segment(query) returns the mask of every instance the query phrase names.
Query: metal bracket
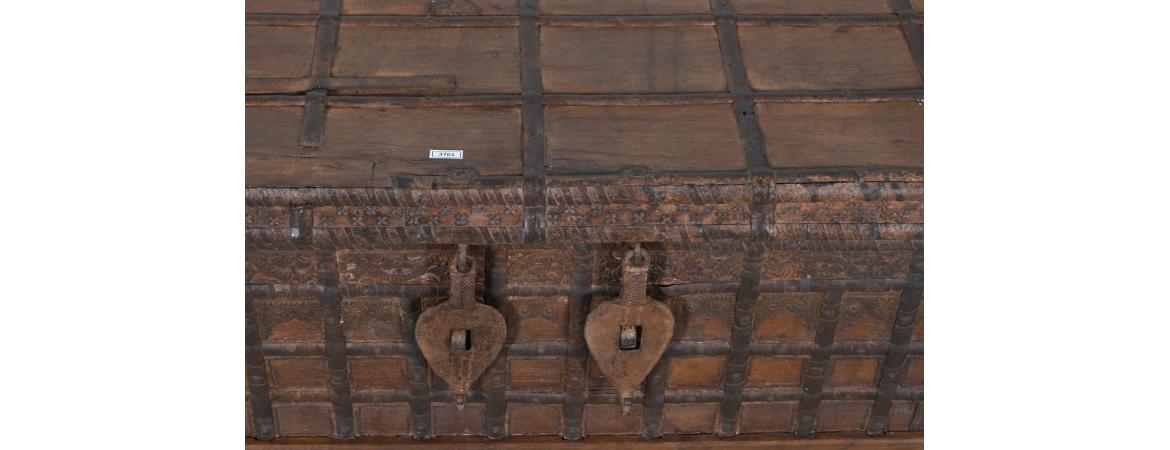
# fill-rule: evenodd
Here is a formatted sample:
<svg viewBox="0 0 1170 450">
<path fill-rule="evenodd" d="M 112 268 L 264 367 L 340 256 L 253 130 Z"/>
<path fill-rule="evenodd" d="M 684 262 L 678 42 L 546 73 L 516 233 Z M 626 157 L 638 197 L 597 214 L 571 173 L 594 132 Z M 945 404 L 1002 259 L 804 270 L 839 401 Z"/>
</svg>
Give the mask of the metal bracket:
<svg viewBox="0 0 1170 450">
<path fill-rule="evenodd" d="M 475 263 L 467 256 L 467 245 L 460 244 L 459 253 L 450 264 L 450 290 L 448 300 L 421 313 L 416 324 L 415 337 L 421 352 L 433 371 L 453 388 L 457 410 L 463 410 L 467 391 L 472 383 L 481 376 L 497 357 L 503 346 L 506 334 L 506 323 L 502 314 L 494 308 L 477 302 L 475 298 Z"/>
<path fill-rule="evenodd" d="M 646 294 L 649 264 L 640 246 L 636 245 L 626 256 L 623 262 L 622 289 L 618 300 L 601 303 L 587 316 L 585 326 L 585 338 L 589 350 L 601 371 L 614 382 L 618 392 L 623 415 L 628 415 L 632 398 L 645 378 L 653 368 L 666 349 L 673 334 L 674 318 L 669 308 L 662 303 L 649 299 Z"/>
</svg>

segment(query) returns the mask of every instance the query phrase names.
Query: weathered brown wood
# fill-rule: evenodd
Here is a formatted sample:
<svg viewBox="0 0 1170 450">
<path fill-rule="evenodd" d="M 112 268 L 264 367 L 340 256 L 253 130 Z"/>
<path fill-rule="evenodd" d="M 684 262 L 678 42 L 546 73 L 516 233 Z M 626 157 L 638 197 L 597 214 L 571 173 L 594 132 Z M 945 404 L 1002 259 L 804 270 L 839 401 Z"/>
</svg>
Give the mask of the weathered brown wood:
<svg viewBox="0 0 1170 450">
<path fill-rule="evenodd" d="M 866 104 L 759 104 L 759 119 L 768 147 L 769 158 L 779 167 L 874 166 L 923 167 L 923 107 L 910 101 Z"/>
<path fill-rule="evenodd" d="M 590 1 L 574 0 L 541 0 L 541 14 L 550 15 L 618 15 L 622 16 L 635 15 L 699 14 L 708 12 L 707 0 L 643 0 L 639 1 L 617 0 L 594 0 Z"/>
<path fill-rule="evenodd" d="M 647 449 L 736 449 L 753 448 L 768 449 L 779 448 L 820 449 L 838 449 L 842 448 L 884 450 L 906 450 L 923 448 L 923 434 L 919 433 L 893 433 L 883 438 L 869 438 L 853 435 L 801 439 L 786 435 L 745 435 L 731 439 L 708 436 L 672 436 L 654 439 L 608 436 L 595 436 L 586 441 L 572 444 L 581 448 L 612 449 L 635 447 Z M 506 441 L 494 442 L 471 438 L 446 438 L 425 443 L 398 438 L 366 438 L 354 443 L 339 443 L 325 439 L 309 438 L 289 439 L 269 442 L 257 441 L 246 441 L 248 447 L 260 448 L 308 450 L 341 448 L 355 450 L 405 447 L 423 445 L 445 449 L 478 449 L 490 444 L 497 449 L 544 449 L 564 443 L 557 437 L 515 437 Z"/>
<path fill-rule="evenodd" d="M 615 172 L 631 167 L 641 167 L 652 171 L 729 170 L 743 169 L 744 165 L 733 118 L 729 107 L 720 105 L 695 106 L 597 107 L 550 107 L 547 111 L 548 152 L 550 172 L 559 174 L 592 171 Z"/>
<path fill-rule="evenodd" d="M 565 379 L 565 397 L 563 405 L 563 438 L 570 440 L 580 440 L 583 435 L 582 420 L 585 402 L 586 378 L 586 361 L 588 353 L 584 336 L 584 329 L 592 295 L 590 287 L 593 268 L 592 253 L 588 246 L 573 246 L 572 254 L 572 271 L 570 277 L 570 291 L 566 327 L 568 350 L 565 354 L 566 358 Z"/>
<path fill-rule="evenodd" d="M 885 0 L 839 0 L 835 1 L 813 0 L 729 0 L 736 14 L 797 14 L 820 15 L 861 14 L 887 14 L 893 12 Z"/>
<path fill-rule="evenodd" d="M 312 65 L 311 61 L 316 30 L 311 26 L 293 27 L 260 26 L 247 26 L 246 30 L 245 73 L 248 78 L 292 78 L 309 76 Z"/>
<path fill-rule="evenodd" d="M 710 27 L 650 28 L 582 28 L 547 27 L 542 30 L 541 64 L 545 90 L 550 93 L 659 93 L 711 92 L 724 90 L 725 84 L 719 62 L 719 43 Z"/>
<path fill-rule="evenodd" d="M 244 0 L 246 14 L 316 14 L 321 3 L 321 0 Z"/>
<path fill-rule="evenodd" d="M 898 27 L 811 27 L 771 26 L 767 27 L 741 27 L 740 33 L 748 76 L 753 88 L 759 90 L 792 90 L 877 89 L 918 88 L 922 86 L 922 80 Z"/>
<path fill-rule="evenodd" d="M 437 16 L 488 15 L 513 15 L 517 13 L 516 0 L 478 0 L 474 1 L 460 0 L 345 0 L 343 4 L 343 14 L 352 15 L 433 15 Z"/>
<path fill-rule="evenodd" d="M 442 445 L 455 436 L 495 438 L 541 435 L 615 445 L 674 444 L 677 434 L 723 434 L 727 443 L 748 442 L 738 434 L 818 434 L 811 444 L 845 433 L 860 444 L 890 442 L 880 434 L 923 429 L 921 308 L 899 300 L 921 297 L 915 262 L 923 243 L 921 3 L 897 0 L 784 1 L 734 0 L 609 1 L 531 0 L 315 0 L 282 4 L 253 0 L 247 2 L 246 277 L 249 308 L 247 436 L 285 440 L 300 436 L 359 437 L 352 445 L 396 442 L 369 437 L 405 436 Z M 621 294 L 621 242 L 642 242 L 651 250 L 641 293 L 661 301 L 675 319 L 665 350 L 639 384 L 615 383 L 588 353 L 584 328 L 591 306 Z M 444 297 L 478 293 L 502 315 L 502 348 L 478 379 L 450 382 L 426 364 L 416 336 L 419 311 L 441 311 Z M 453 244 L 476 245 L 482 268 L 457 291 L 449 288 Z M 611 348 L 639 347 L 646 336 L 618 323 Z M 430 149 L 464 150 L 462 160 L 428 158 Z M 441 345 L 465 349 L 477 339 L 448 334 Z M 654 441 L 610 441 L 610 435 L 665 437 Z"/>
<path fill-rule="evenodd" d="M 487 436 L 495 439 L 507 437 L 506 430 L 507 400 L 506 396 L 508 372 L 506 355 L 511 352 L 506 345 L 489 368 L 485 377 L 486 394 L 484 416 L 484 427 Z M 484 303 L 498 311 L 507 309 L 507 250 L 490 248 L 485 250 L 484 261 L 485 278 L 484 283 Z"/>
<path fill-rule="evenodd" d="M 518 34 L 515 28 L 433 28 L 417 29 L 353 26 L 343 21 L 338 39 L 338 49 L 332 75 L 342 77 L 454 76 L 454 92 L 460 94 L 515 93 L 520 91 Z"/>
</svg>

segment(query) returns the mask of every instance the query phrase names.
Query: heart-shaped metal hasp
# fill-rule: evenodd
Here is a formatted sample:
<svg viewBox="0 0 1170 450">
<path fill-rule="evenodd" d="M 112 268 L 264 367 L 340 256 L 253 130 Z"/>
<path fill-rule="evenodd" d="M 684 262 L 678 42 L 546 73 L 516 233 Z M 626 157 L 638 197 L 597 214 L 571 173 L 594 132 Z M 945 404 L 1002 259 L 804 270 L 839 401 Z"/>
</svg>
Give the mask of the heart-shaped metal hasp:
<svg viewBox="0 0 1170 450">
<path fill-rule="evenodd" d="M 475 298 L 475 264 L 467 255 L 465 245 L 460 245 L 460 253 L 450 265 L 450 292 L 447 300 L 422 312 L 416 324 L 415 337 L 420 350 L 433 371 L 453 388 L 457 409 L 462 410 L 469 387 L 492 363 L 501 351 L 506 335 L 506 323 L 502 314 L 493 308 L 477 302 Z"/>
<path fill-rule="evenodd" d="M 622 270 L 622 289 L 618 300 L 601 303 L 587 316 L 585 326 L 585 339 L 590 352 L 602 372 L 611 379 L 618 391 L 623 415 L 628 415 L 631 399 L 666 349 L 673 334 L 674 316 L 665 304 L 649 299 L 646 294 L 649 265 L 639 246 L 624 258 Z"/>
</svg>

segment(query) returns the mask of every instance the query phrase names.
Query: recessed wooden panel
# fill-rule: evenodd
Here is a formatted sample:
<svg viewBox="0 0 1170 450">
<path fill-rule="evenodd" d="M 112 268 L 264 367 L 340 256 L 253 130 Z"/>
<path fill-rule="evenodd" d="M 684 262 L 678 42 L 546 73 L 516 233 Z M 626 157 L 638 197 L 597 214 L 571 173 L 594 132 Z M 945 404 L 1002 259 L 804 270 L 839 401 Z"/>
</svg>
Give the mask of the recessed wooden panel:
<svg viewBox="0 0 1170 450">
<path fill-rule="evenodd" d="M 720 386 L 722 382 L 722 370 L 725 361 L 725 357 L 705 356 L 698 356 L 694 357 L 676 357 L 670 359 L 667 386 L 670 389 L 711 388 Z"/>
<path fill-rule="evenodd" d="M 357 434 L 367 436 L 383 436 L 408 434 L 410 413 L 409 406 L 405 404 L 392 404 L 388 405 L 356 405 L 358 427 Z"/>
<path fill-rule="evenodd" d="M 817 422 L 817 431 L 825 432 L 836 431 L 858 431 L 864 429 L 872 401 L 822 401 L 820 405 L 819 414 Z"/>
<path fill-rule="evenodd" d="M 770 357 L 752 356 L 749 361 L 747 387 L 800 387 L 801 375 L 804 362 L 807 358 L 803 357 Z"/>
<path fill-rule="evenodd" d="M 568 299 L 565 295 L 554 297 L 510 297 L 504 308 L 503 312 L 508 320 L 508 326 L 509 342 L 553 341 L 566 339 L 565 330 L 567 318 L 567 309 Z"/>
<path fill-rule="evenodd" d="M 483 435 L 482 422 L 483 405 L 475 404 L 466 404 L 463 411 L 458 411 L 455 405 L 432 405 L 433 434 L 438 435 L 468 435 L 479 436 Z"/>
<path fill-rule="evenodd" d="M 346 0 L 342 2 L 342 15 L 415 15 L 420 16 L 433 15 L 437 16 L 514 15 L 518 13 L 518 0 Z"/>
<path fill-rule="evenodd" d="M 717 36 L 712 27 L 648 28 L 629 28 L 543 27 L 541 33 L 541 66 L 545 93 L 668 93 L 725 91 L 726 85 Z"/>
<path fill-rule="evenodd" d="M 804 90 L 917 88 L 923 84 L 900 28 L 896 27 L 848 27 L 740 26 L 739 31 L 749 82 L 756 90 Z"/>
<path fill-rule="evenodd" d="M 405 358 L 350 358 L 348 364 L 351 375 L 351 386 L 355 389 L 402 390 L 406 382 L 406 365 Z"/>
<path fill-rule="evenodd" d="M 883 102 L 879 103 L 769 103 L 757 104 L 757 115 L 764 135 L 769 160 L 775 167 L 872 166 L 877 167 L 916 167 L 923 167 L 923 108 L 915 102 Z"/>
<path fill-rule="evenodd" d="M 912 387 L 922 387 L 924 384 L 924 359 L 921 357 L 910 357 L 906 363 L 907 365 L 902 383 L 903 386 Z"/>
<path fill-rule="evenodd" d="M 562 405 L 543 405 L 509 404 L 507 407 L 509 435 L 556 435 L 561 433 L 561 423 Z"/>
<path fill-rule="evenodd" d="M 522 171 L 522 157 L 520 142 L 520 108 L 433 107 L 429 108 L 331 108 L 328 113 L 324 152 L 330 155 L 371 158 L 382 168 L 374 173 L 375 178 L 388 180 L 390 176 L 402 174 L 419 175 L 444 175 L 453 170 L 472 170 L 481 175 L 519 175 Z M 463 150 L 463 159 L 429 159 L 430 149 Z"/>
<path fill-rule="evenodd" d="M 541 0 L 540 5 L 541 13 L 547 15 L 653 15 L 676 14 L 707 14 L 711 12 L 708 0 L 562 0 Z"/>
<path fill-rule="evenodd" d="M 261 338 L 264 343 L 324 342 L 324 336 L 320 305 L 317 301 L 305 299 L 264 299 L 256 302 L 256 306 Z"/>
<path fill-rule="evenodd" d="M 909 431 L 917 406 L 916 402 L 910 401 L 893 401 L 890 408 L 890 419 L 887 427 L 888 431 Z"/>
<path fill-rule="evenodd" d="M 343 24 L 340 28 L 336 58 L 331 73 L 339 77 L 444 76 L 453 76 L 456 87 L 454 93 L 464 94 L 487 93 L 519 93 L 519 40 L 516 28 L 413 28 L 349 26 Z M 461 128 L 452 123 L 447 123 L 453 129 Z"/>
<path fill-rule="evenodd" d="M 563 370 L 565 366 L 564 358 L 556 357 L 526 358 L 508 357 L 508 364 L 509 377 L 508 384 L 509 389 L 533 391 L 556 391 L 562 389 Z"/>
<path fill-rule="evenodd" d="M 675 317 L 674 340 L 697 340 L 701 341 L 718 340 L 730 340 L 730 334 L 732 309 L 734 304 L 734 294 L 693 294 L 671 298 L 667 300 Z"/>
<path fill-rule="evenodd" d="M 835 337 L 837 342 L 850 341 L 873 341 L 889 339 L 892 332 L 894 317 L 900 297 L 899 292 L 848 292 L 843 297 Z"/>
<path fill-rule="evenodd" d="M 304 77 L 309 75 L 315 39 L 315 27 L 303 26 L 290 27 L 286 26 L 246 26 L 246 35 L 245 73 L 248 78 L 281 78 Z"/>
<path fill-rule="evenodd" d="M 757 302 L 753 324 L 753 341 L 768 342 L 791 342 L 810 343 L 814 340 L 823 293 L 806 292 L 808 293 L 762 293 Z"/>
<path fill-rule="evenodd" d="M 886 0 L 835 0 L 831 1 L 819 0 L 729 0 L 736 14 L 807 14 L 811 15 L 828 14 L 874 14 L 893 13 Z"/>
<path fill-rule="evenodd" d="M 642 426 L 643 413 L 641 405 L 631 405 L 630 414 L 624 417 L 621 413 L 621 407 L 617 405 L 585 405 L 584 417 L 585 435 L 624 435 L 639 434 Z"/>
<path fill-rule="evenodd" d="M 249 14 L 316 14 L 321 3 L 321 0 L 245 0 L 245 12 Z"/>
<path fill-rule="evenodd" d="M 309 357 L 307 358 L 269 358 L 267 368 L 271 384 L 274 388 L 328 388 L 328 374 L 325 359 L 320 357 Z"/>
<path fill-rule="evenodd" d="M 792 432 L 793 424 L 797 402 L 752 402 L 754 403 L 743 403 L 740 418 L 740 433 Z"/>
<path fill-rule="evenodd" d="M 402 319 L 402 299 L 393 297 L 347 297 L 342 300 L 342 317 L 344 325 L 344 332 L 347 342 L 405 342 L 404 330 L 405 325 Z"/>
<path fill-rule="evenodd" d="M 831 375 L 828 382 L 829 387 L 862 388 L 876 386 L 877 371 L 880 365 L 880 360 L 876 358 L 834 357 L 831 362 L 830 371 Z"/>
<path fill-rule="evenodd" d="M 713 433 L 715 420 L 718 410 L 718 404 L 665 404 L 663 412 L 662 432 L 668 434 L 682 434 Z"/>
<path fill-rule="evenodd" d="M 329 404 L 297 404 L 273 405 L 273 412 L 276 424 L 276 435 L 280 437 L 299 436 L 330 436 L 333 432 L 333 407 Z"/>
<path fill-rule="evenodd" d="M 611 173 L 635 166 L 654 171 L 694 171 L 743 170 L 745 166 L 733 112 L 730 105 L 697 105 L 693 106 L 617 106 L 599 107 L 577 106 L 548 107 L 545 111 L 548 155 L 551 171 L 562 173 Z"/>
</svg>

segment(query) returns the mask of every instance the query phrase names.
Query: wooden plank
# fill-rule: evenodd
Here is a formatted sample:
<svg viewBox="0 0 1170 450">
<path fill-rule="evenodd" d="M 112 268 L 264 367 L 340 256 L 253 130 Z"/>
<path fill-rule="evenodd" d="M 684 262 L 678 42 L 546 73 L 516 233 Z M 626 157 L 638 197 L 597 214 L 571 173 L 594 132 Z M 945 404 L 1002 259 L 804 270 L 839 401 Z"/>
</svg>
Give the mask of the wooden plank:
<svg viewBox="0 0 1170 450">
<path fill-rule="evenodd" d="M 344 0 L 343 4 L 342 13 L 346 15 L 390 15 L 423 16 L 429 15 L 444 16 L 517 15 L 517 0 L 357 0 Z"/>
<path fill-rule="evenodd" d="M 292 78 L 309 76 L 312 64 L 312 57 L 315 40 L 315 28 L 310 26 L 246 26 L 245 31 L 245 76 L 249 78 Z"/>
<path fill-rule="evenodd" d="M 583 449 L 624 449 L 633 447 L 652 450 L 699 449 L 766 449 L 785 448 L 809 450 L 852 449 L 881 450 L 907 450 L 923 448 L 923 434 L 919 432 L 909 433 L 893 433 L 883 438 L 871 438 L 856 434 L 840 433 L 834 436 L 819 436 L 815 439 L 796 438 L 789 434 L 760 434 L 744 435 L 731 439 L 722 437 L 695 435 L 673 435 L 651 440 L 635 437 L 601 436 L 590 436 L 588 440 L 572 443 L 571 447 Z M 494 449 L 505 450 L 531 450 L 552 448 L 566 444 L 561 438 L 553 436 L 529 436 L 525 437 L 513 437 L 504 441 L 491 441 L 481 438 L 469 438 L 447 437 L 423 442 L 402 438 L 363 438 L 355 442 L 338 442 L 325 438 L 312 438 L 282 439 L 270 442 L 246 440 L 246 447 L 259 449 L 320 450 L 336 449 L 365 450 L 411 447 L 415 446 L 449 450 L 477 450 L 489 446 Z"/>
<path fill-rule="evenodd" d="M 341 77 L 442 76 L 454 77 L 456 94 L 495 93 L 518 93 L 520 89 L 518 31 L 514 28 L 399 28 L 356 26 L 343 21 L 338 39 L 338 48 L 332 74 Z"/>
<path fill-rule="evenodd" d="M 876 89 L 916 88 L 922 86 L 922 79 L 899 27 L 840 27 L 750 26 L 739 29 L 749 80 L 755 90 L 791 90 Z"/>
<path fill-rule="evenodd" d="M 713 29 L 706 27 L 654 28 L 605 28 L 547 27 L 542 30 L 541 59 L 545 90 L 550 93 L 675 93 L 724 91 L 726 86 L 720 61 L 719 43 Z"/>
<path fill-rule="evenodd" d="M 775 167 L 869 166 L 874 167 L 923 167 L 923 107 L 916 102 L 884 102 L 880 103 L 798 103 L 788 104 L 770 103 L 757 105 L 759 119 L 768 147 L 768 157 Z"/>
<path fill-rule="evenodd" d="M 639 0 L 635 1 L 627 0 L 541 0 L 541 14 L 548 15 L 659 15 L 682 14 L 699 14 L 708 12 L 708 0 Z"/>
<path fill-rule="evenodd" d="M 245 0 L 245 14 L 317 14 L 321 1 L 319 0 Z"/>
<path fill-rule="evenodd" d="M 566 106 L 548 108 L 546 112 L 549 167 L 552 172 L 567 173 L 616 172 L 635 165 L 652 171 L 721 170 L 741 170 L 745 167 L 735 122 L 730 105 L 698 105 L 693 106 L 623 106 L 601 107 Z"/>
<path fill-rule="evenodd" d="M 245 107 L 245 153 L 251 155 L 270 155 L 291 154 L 300 152 L 301 148 L 299 139 L 304 115 L 304 109 L 299 107 Z"/>
<path fill-rule="evenodd" d="M 386 179 L 393 175 L 442 175 L 453 169 L 473 170 L 480 175 L 520 175 L 522 171 L 520 140 L 520 108 L 493 108 L 453 107 L 449 108 L 391 108 L 377 109 L 331 108 L 326 131 L 328 138 L 318 155 L 322 157 L 366 158 L 377 161 L 378 167 L 374 175 Z M 464 150 L 463 159 L 429 159 L 429 149 Z"/>
<path fill-rule="evenodd" d="M 801 14 L 814 15 L 827 14 L 831 15 L 840 14 L 874 14 L 893 13 L 886 0 L 836 0 L 832 1 L 816 0 L 729 0 L 736 14 Z"/>
</svg>

